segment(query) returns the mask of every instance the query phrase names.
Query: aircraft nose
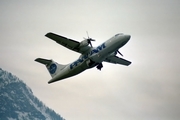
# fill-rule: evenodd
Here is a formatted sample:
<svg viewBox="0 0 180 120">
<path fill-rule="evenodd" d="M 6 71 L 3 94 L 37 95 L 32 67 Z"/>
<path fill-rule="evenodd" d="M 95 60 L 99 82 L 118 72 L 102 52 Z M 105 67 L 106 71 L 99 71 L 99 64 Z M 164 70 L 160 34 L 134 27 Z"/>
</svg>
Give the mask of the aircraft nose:
<svg viewBox="0 0 180 120">
<path fill-rule="evenodd" d="M 126 39 L 129 41 L 131 37 L 130 35 L 125 35 Z"/>
</svg>

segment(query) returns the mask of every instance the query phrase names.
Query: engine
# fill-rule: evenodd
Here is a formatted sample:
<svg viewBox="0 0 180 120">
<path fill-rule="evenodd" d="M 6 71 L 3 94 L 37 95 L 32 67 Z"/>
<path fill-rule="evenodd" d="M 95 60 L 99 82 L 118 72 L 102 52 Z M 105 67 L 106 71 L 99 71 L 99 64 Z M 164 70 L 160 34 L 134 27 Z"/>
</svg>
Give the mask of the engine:
<svg viewBox="0 0 180 120">
<path fill-rule="evenodd" d="M 94 67 L 95 65 L 97 69 L 100 70 L 103 68 L 103 64 L 101 63 L 97 63 L 93 61 L 90 59 L 86 61 L 87 66 L 90 68 Z"/>
<path fill-rule="evenodd" d="M 85 47 L 89 45 L 87 38 L 86 40 L 84 40 L 80 42 L 80 46 L 78 47 Z"/>
</svg>

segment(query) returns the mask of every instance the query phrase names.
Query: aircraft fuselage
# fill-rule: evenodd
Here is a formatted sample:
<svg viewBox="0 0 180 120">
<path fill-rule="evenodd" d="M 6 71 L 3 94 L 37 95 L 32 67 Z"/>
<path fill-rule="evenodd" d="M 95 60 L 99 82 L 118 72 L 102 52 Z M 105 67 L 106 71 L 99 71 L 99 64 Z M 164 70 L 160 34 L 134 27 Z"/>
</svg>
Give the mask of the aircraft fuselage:
<svg viewBox="0 0 180 120">
<path fill-rule="evenodd" d="M 116 51 L 123 46 L 128 42 L 131 36 L 129 35 L 119 34 L 117 34 L 105 42 L 100 45 L 96 47 L 91 48 L 88 52 L 82 55 L 75 61 L 67 65 L 55 76 L 47 83 L 50 83 L 67 78 L 78 74 L 82 72 L 87 69 L 92 68 L 98 65 L 102 65 L 103 60 L 104 60 L 108 57 L 112 55 L 116 54 Z"/>
</svg>

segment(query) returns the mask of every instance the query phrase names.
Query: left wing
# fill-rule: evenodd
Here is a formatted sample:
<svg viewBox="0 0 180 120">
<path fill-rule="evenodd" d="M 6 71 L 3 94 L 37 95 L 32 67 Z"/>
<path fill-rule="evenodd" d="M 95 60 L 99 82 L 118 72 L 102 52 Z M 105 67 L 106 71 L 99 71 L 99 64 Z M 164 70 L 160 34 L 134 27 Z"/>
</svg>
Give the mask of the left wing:
<svg viewBox="0 0 180 120">
<path fill-rule="evenodd" d="M 67 38 L 53 33 L 47 33 L 45 36 L 55 41 L 65 47 L 71 50 L 75 51 L 79 53 L 83 53 L 85 51 L 83 51 L 79 48 L 80 42 L 70 39 Z"/>
<path fill-rule="evenodd" d="M 108 57 L 103 61 L 116 64 L 126 65 L 127 66 L 131 64 L 131 62 L 127 60 L 120 58 L 116 56 L 112 56 Z"/>
</svg>

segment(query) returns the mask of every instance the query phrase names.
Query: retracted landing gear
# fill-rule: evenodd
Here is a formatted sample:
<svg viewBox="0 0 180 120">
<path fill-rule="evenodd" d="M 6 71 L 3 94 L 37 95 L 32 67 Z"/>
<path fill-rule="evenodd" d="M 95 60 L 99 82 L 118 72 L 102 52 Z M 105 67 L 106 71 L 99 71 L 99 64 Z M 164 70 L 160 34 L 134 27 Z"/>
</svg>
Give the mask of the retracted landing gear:
<svg viewBox="0 0 180 120">
<path fill-rule="evenodd" d="M 101 63 L 99 63 L 96 68 L 99 70 L 101 70 L 103 68 L 103 64 Z"/>
</svg>

